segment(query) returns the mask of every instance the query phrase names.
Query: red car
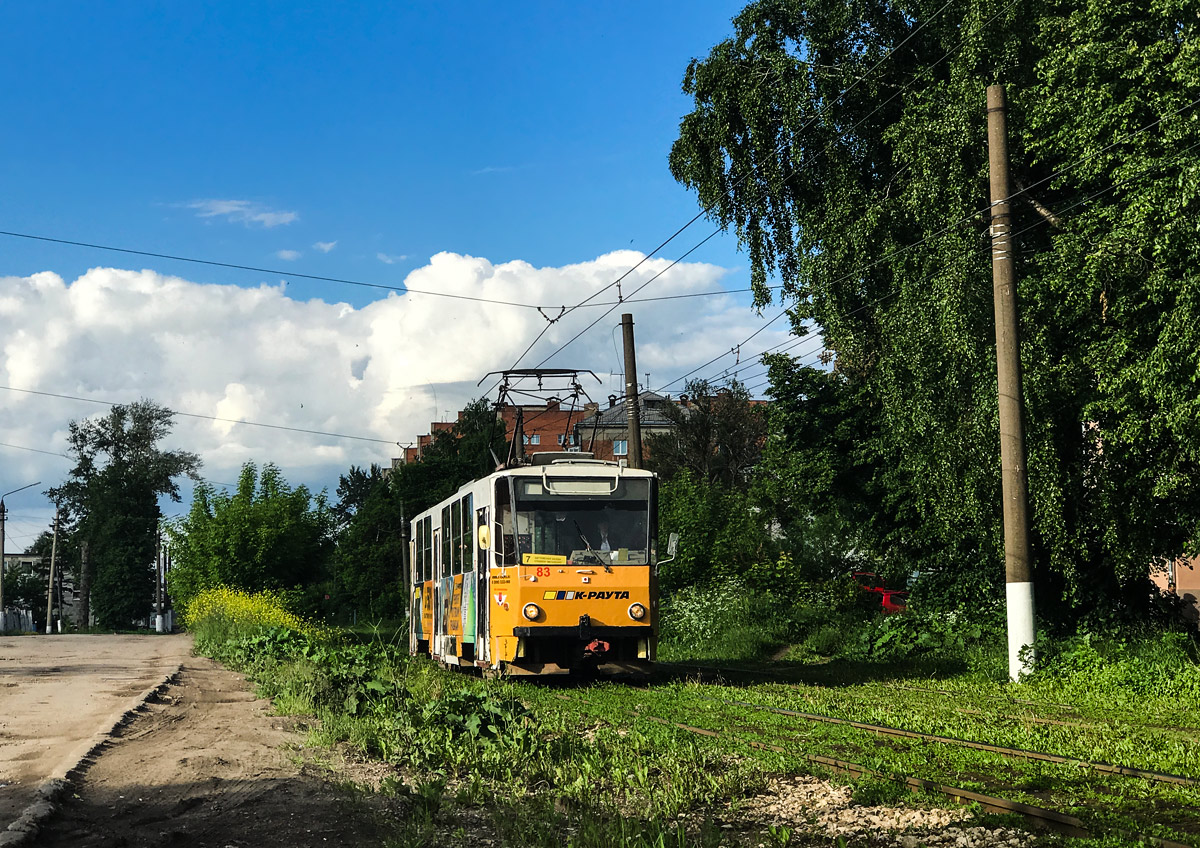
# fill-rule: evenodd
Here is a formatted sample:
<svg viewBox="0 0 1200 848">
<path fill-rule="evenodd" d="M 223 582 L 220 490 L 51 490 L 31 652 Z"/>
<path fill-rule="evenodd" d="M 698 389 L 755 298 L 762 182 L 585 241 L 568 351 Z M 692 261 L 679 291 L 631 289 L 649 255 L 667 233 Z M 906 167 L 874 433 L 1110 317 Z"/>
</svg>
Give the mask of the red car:
<svg viewBox="0 0 1200 848">
<path fill-rule="evenodd" d="M 879 594 L 883 610 L 888 613 L 903 612 L 907 607 L 907 600 L 908 592 L 904 590 L 891 590 L 885 588 L 883 580 L 874 572 L 857 571 L 852 573 L 853 578 L 862 590 Z"/>
</svg>

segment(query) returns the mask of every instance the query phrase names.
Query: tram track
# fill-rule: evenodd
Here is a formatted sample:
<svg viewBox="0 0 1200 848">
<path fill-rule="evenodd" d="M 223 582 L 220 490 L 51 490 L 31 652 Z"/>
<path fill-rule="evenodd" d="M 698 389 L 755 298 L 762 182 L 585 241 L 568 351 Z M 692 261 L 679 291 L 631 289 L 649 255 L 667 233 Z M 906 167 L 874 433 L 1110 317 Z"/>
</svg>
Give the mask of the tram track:
<svg viewBox="0 0 1200 848">
<path fill-rule="evenodd" d="M 1017 721 L 1023 723 L 1102 731 L 1122 728 L 1119 722 L 1088 722 L 956 707 L 953 712 L 987 718 Z M 741 675 L 765 678 L 781 686 L 804 687 L 810 685 L 774 671 L 693 664 L 669 663 L 659 663 L 665 669 L 684 669 L 706 674 L 718 674 L 716 682 L 721 683 L 721 675 L 729 675 L 731 679 Z M 961 699 L 963 692 L 936 688 L 889 683 L 892 688 L 903 691 L 940 695 L 948 698 Z M 1076 713 L 1077 707 L 1067 704 L 1016 698 L 1005 698 L 1006 703 L 1039 708 L 1051 708 Z M 1138 723 L 1140 729 L 1194 736 L 1200 736 L 1200 729 L 1182 726 Z"/>
<path fill-rule="evenodd" d="M 953 799 L 957 803 L 977 803 L 985 812 L 1020 815 L 1036 828 L 1051 829 L 1069 836 L 1086 838 L 1094 835 L 1085 822 L 1076 817 L 1053 809 L 950 785 L 916 776 L 887 774 L 858 763 L 773 744 L 735 733 L 729 729 L 713 730 L 653 715 L 641 710 L 615 708 L 620 712 L 633 718 L 713 739 L 732 739 L 751 748 L 799 758 L 833 772 L 856 778 L 873 778 L 900 782 L 912 791 L 927 791 Z M 1193 848 L 1193 846 L 1156 836 L 1118 831 L 1117 835 L 1154 845 L 1158 848 Z M 602 705 L 577 695 L 556 694 L 561 700 L 612 709 L 611 705 Z M 734 702 L 723 702 L 731 705 L 756 706 Z"/>
<path fill-rule="evenodd" d="M 846 726 L 883 736 L 914 739 L 927 742 L 983 751 L 1006 757 L 1073 766 L 1099 773 L 1141 778 L 1145 780 L 1187 786 L 1200 785 L 1200 779 L 1167 773 L 1087 760 L 1045 752 L 1002 746 L 876 724 L 736 700 L 728 700 L 699 695 L 695 697 L 729 706 L 754 709 L 815 722 Z"/>
</svg>

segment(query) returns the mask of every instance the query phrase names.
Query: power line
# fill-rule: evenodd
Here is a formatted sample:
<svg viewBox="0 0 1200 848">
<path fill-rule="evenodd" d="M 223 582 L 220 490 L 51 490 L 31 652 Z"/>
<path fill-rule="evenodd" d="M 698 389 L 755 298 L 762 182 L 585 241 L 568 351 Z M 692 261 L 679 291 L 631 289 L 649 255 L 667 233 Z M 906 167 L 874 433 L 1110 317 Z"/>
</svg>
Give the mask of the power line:
<svg viewBox="0 0 1200 848">
<path fill-rule="evenodd" d="M 623 305 L 623 301 L 618 301 L 569 340 L 539 362 L 538 367 L 540 367 L 578 339 L 615 310 L 618 306 Z M 639 292 L 676 266 L 680 262 L 720 232 L 718 229 L 672 262 L 636 289 L 633 294 Z M 526 353 L 531 349 L 531 344 Z"/>
<path fill-rule="evenodd" d="M 1177 164 L 1183 160 L 1184 155 L 1200 147 L 1200 140 L 1178 152 L 1171 162 L 1161 164 L 1134 175 L 1087 195 L 1058 211 L 1059 217 L 1079 207 L 1089 203 L 1102 195 L 1112 192 L 1153 172 Z M 848 312 L 842 318 L 848 317 L 870 305 L 876 306 L 900 293 L 900 289 L 895 289 L 882 297 Z M 1049 223 L 1043 219 L 1039 219 L 1020 230 L 1012 233 L 1011 238 L 1017 237 Z M 965 258 L 975 253 L 990 253 L 991 248 L 988 244 L 973 247 L 954 258 Z M 804 364 L 805 359 L 815 356 L 819 357 L 827 351 L 823 349 L 808 353 L 800 360 L 800 364 Z M 1158 124 L 1163 118 L 1136 131 L 1140 132 Z M 769 380 L 764 383 L 759 383 L 754 388 L 759 388 L 769 383 Z M 1196 105 L 1200 99 L 1188 105 Z"/>
<path fill-rule="evenodd" d="M 1128 133 L 1111 143 L 1058 169 L 1042 179 L 1011 194 L 1009 199 L 1015 199 L 1030 192 L 1035 188 L 1069 172 L 1075 168 L 1157 126 L 1168 118 L 1176 116 L 1200 104 L 1200 97 Z M 929 234 L 916 241 L 887 253 L 878 259 L 855 268 L 830 281 L 829 286 L 849 279 L 926 243 L 932 239 L 949 233 L 952 229 L 987 213 L 991 207 L 985 207 L 967 214 L 939 230 Z M 1059 211 L 1063 214 L 1090 200 L 1131 181 L 1133 177 L 1102 190 Z M 662 386 L 664 388 L 694 373 L 696 369 Z M 1040 221 L 1013 235 L 1018 235 L 1046 222 Z M 854 314 L 870 304 L 865 305 L 845 314 L 843 318 Z M 725 353 L 710 362 L 715 362 L 729 353 Z M 899 292 L 894 291 L 883 298 L 888 298 Z M 1193 148 L 1189 147 L 1180 153 L 1187 152 Z M 963 256 L 975 251 L 974 247 Z M 788 310 L 771 320 L 776 320 Z"/>
<path fill-rule="evenodd" d="M 359 280 L 301 273 L 205 259 L 79 241 L 11 231 L 0 231 L 0 236 L 5 236 L 139 256 L 182 262 L 207 266 L 269 274 L 289 278 L 333 283 L 413 294 L 532 309 L 539 309 L 536 304 L 456 294 L 367 282 Z"/>
<path fill-rule="evenodd" d="M 716 206 L 720 198 L 710 203 L 619 277 L 563 312 L 556 319 L 548 319 L 548 323 L 517 359 L 511 368 L 516 368 L 520 362 L 541 339 L 552 325 L 567 314 L 586 305 L 601 293 L 617 285 L 658 252 Z M 951 0 L 947 0 L 945 4 L 908 34 L 901 42 L 891 49 L 877 62 L 813 115 L 794 133 L 789 134 L 789 140 L 809 127 L 871 74 L 950 6 Z M 542 360 L 539 366 L 563 350 L 628 299 L 620 298 L 609 309 L 564 344 Z M 719 227 L 706 237 L 637 289 L 633 293 L 640 291 L 676 264 L 723 230 Z M 857 123 L 856 127 L 913 84 L 917 77 L 912 80 Z M 747 170 L 731 184 L 722 196 L 735 189 L 754 172 Z M 960 47 L 961 43 L 932 65 L 930 70 Z M 776 154 L 783 151 L 786 140 L 776 146 Z M 795 175 L 809 160 L 804 161 L 787 178 Z M 1009 7 L 1015 4 L 1016 0 L 1010 0 Z M 999 13 L 983 25 L 995 19 Z"/>
<path fill-rule="evenodd" d="M 901 42 L 891 49 L 872 66 L 833 98 L 829 100 L 798 129 L 776 147 L 774 156 L 782 152 L 788 141 L 807 129 L 880 67 L 899 50 L 948 8 L 953 0 L 948 0 L 945 4 L 908 34 Z M 751 176 L 753 171 L 748 170 L 730 184 L 721 197 L 711 202 L 651 251 L 632 267 L 615 280 L 587 297 L 577 305 L 572 310 L 584 305 L 604 291 L 617 285 L 645 262 L 686 230 L 693 224 L 713 210 L 725 195 L 737 188 Z M 1017 1 L 1012 0 L 1010 7 Z"/>
<path fill-rule="evenodd" d="M 228 418 L 176 410 L 168 410 L 172 415 L 233 424 L 243 425 L 343 439 L 392 445 L 399 444 L 393 441 L 382 439 L 273 424 Z M 0 386 L 0 390 L 109 406 L 117 406 L 119 402 L 34 390 L 5 386 Z"/>
<path fill-rule="evenodd" d="M 70 459 L 70 457 L 66 454 L 60 453 L 34 448 L 18 445 L 0 442 L 0 447 L 5 447 L 9 448 L 54 456 Z"/>
</svg>

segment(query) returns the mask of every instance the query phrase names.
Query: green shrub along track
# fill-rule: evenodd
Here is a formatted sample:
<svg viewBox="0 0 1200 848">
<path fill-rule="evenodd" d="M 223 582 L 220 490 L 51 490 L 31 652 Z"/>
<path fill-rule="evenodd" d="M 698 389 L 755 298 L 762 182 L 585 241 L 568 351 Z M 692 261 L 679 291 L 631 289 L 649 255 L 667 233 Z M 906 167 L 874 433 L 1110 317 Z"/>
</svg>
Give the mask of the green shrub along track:
<svg viewBox="0 0 1200 848">
<path fill-rule="evenodd" d="M 1200 798 L 1194 777 L 1139 766 L 1116 766 L 1089 758 L 971 740 L 747 701 L 744 688 L 737 700 L 714 697 L 712 685 L 676 684 L 636 690 L 599 686 L 587 692 L 585 709 L 602 714 L 606 709 L 704 736 L 736 749 L 767 751 L 783 757 L 776 768 L 795 771 L 797 761 L 858 777 L 889 779 L 913 789 L 925 789 L 979 805 L 987 811 L 1016 813 L 1075 835 L 1086 833 L 1126 836 L 1136 833 L 1158 845 L 1200 845 Z M 752 693 L 765 699 L 773 694 L 755 686 Z M 1058 734 L 1067 728 L 1053 727 Z"/>
</svg>

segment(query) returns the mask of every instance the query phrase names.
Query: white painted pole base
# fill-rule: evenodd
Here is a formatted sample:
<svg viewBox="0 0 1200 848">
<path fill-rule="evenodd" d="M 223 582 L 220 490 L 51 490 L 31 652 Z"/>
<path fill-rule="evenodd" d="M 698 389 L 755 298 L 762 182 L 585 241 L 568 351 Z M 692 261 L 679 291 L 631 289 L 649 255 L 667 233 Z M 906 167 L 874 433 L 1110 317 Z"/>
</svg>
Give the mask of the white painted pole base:
<svg viewBox="0 0 1200 848">
<path fill-rule="evenodd" d="M 1006 595 L 1009 671 L 1011 680 L 1017 681 L 1032 670 L 1034 634 L 1033 584 L 1029 582 L 1006 584 Z M 1022 661 L 1021 652 L 1026 646 L 1031 648 Z"/>
<path fill-rule="evenodd" d="M 159 613 L 156 617 L 156 633 L 165 633 L 165 616 Z"/>
</svg>

